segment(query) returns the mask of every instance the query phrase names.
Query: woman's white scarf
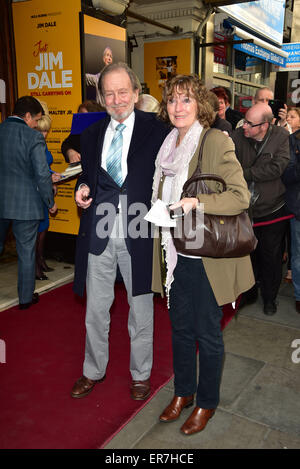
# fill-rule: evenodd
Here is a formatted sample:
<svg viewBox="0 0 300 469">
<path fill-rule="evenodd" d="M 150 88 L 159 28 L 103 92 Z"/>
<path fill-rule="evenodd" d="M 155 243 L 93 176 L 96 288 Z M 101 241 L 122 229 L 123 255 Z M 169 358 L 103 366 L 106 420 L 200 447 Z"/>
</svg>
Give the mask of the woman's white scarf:
<svg viewBox="0 0 300 469">
<path fill-rule="evenodd" d="M 197 120 L 187 132 L 179 146 L 176 148 L 176 143 L 179 133 L 175 127 L 165 139 L 161 147 L 156 160 L 156 167 L 154 175 L 153 186 L 152 205 L 157 200 L 160 181 L 164 174 L 173 175 L 172 184 L 171 195 L 169 203 L 171 204 L 180 201 L 183 186 L 188 177 L 189 164 L 198 146 L 200 136 L 203 128 Z M 165 257 L 167 273 L 165 286 L 168 300 L 169 302 L 169 292 L 174 278 L 173 273 L 177 263 L 177 254 L 169 228 L 162 228 L 161 233 L 161 239 L 163 248 L 165 252 Z M 173 152 L 173 158 L 169 158 Z"/>
</svg>

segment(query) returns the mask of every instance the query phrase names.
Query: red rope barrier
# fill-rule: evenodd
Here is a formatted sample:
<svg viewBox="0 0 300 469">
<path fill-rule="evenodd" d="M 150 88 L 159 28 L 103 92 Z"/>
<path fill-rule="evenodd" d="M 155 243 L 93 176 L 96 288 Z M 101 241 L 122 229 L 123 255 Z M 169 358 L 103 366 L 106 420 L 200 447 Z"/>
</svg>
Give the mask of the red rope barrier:
<svg viewBox="0 0 300 469">
<path fill-rule="evenodd" d="M 294 214 L 278 218 L 273 220 L 262 222 L 254 223 L 253 226 L 254 227 L 264 226 L 272 224 L 289 219 L 294 218 Z"/>
</svg>

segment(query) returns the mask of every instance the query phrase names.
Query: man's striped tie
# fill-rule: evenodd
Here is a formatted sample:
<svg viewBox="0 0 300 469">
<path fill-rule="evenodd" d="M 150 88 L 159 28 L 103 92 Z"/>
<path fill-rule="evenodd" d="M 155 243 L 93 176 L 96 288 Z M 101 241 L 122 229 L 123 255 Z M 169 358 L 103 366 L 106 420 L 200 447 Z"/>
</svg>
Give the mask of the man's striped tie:
<svg viewBox="0 0 300 469">
<path fill-rule="evenodd" d="M 122 153 L 123 139 L 122 132 L 126 126 L 123 124 L 118 124 L 115 130 L 115 134 L 111 143 L 108 153 L 106 161 L 107 167 L 107 171 L 119 186 L 121 186 L 123 182 L 122 173 L 122 168 L 121 163 Z"/>
</svg>

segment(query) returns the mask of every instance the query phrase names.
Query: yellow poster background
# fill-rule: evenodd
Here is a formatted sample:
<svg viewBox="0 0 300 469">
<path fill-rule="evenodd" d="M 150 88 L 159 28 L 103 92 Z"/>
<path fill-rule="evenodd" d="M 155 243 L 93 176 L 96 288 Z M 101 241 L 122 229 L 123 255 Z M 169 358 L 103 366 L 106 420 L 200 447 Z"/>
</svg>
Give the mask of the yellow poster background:
<svg viewBox="0 0 300 469">
<path fill-rule="evenodd" d="M 191 74 L 191 53 L 192 39 L 188 38 L 189 39 L 184 39 L 160 42 L 144 43 L 144 80 L 150 89 L 150 94 L 160 101 L 161 99 L 161 90 L 166 79 L 173 74 Z"/>
<path fill-rule="evenodd" d="M 101 19 L 91 17 L 84 14 L 84 33 L 99 36 L 99 32 L 101 32 L 101 37 L 113 38 L 117 40 L 126 41 L 126 30 L 120 27 L 100 20 Z"/>
<path fill-rule="evenodd" d="M 81 0 L 31 0 L 30 1 L 13 3 L 13 19 L 15 39 L 18 90 L 18 96 L 29 95 L 33 96 L 47 104 L 52 120 L 52 127 L 47 138 L 47 144 L 54 161 L 51 169 L 61 173 L 67 166 L 60 150 L 62 141 L 68 136 L 71 127 L 72 115 L 77 109 L 82 99 L 81 74 L 79 13 L 81 9 Z M 55 218 L 50 218 L 50 230 L 61 233 L 78 234 L 79 218 L 77 208 L 74 202 L 74 188 L 76 181 L 75 180 L 59 185 L 56 200 L 58 212 Z"/>
</svg>

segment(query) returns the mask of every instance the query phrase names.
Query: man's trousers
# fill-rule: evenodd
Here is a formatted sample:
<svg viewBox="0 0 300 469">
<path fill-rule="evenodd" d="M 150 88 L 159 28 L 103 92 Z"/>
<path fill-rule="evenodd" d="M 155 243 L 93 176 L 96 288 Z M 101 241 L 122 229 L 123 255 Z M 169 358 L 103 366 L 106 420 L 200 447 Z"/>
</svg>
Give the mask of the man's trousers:
<svg viewBox="0 0 300 469">
<path fill-rule="evenodd" d="M 132 284 L 131 259 L 126 246 L 121 223 L 121 215 L 117 215 L 114 232 L 114 236 L 111 236 L 104 252 L 100 256 L 89 253 L 87 280 L 86 341 L 83 375 L 90 379 L 97 380 L 105 375 L 109 357 L 110 308 L 114 300 L 114 287 L 118 265 L 126 288 L 129 307 L 128 320 L 128 329 L 131 347 L 130 356 L 130 371 L 133 380 L 147 380 L 150 376 L 153 358 L 153 293 L 136 296 L 132 296 Z M 126 309 L 124 304 L 124 314 Z"/>
<path fill-rule="evenodd" d="M 35 257 L 37 232 L 39 224 L 39 220 L 20 220 L 0 219 L 0 254 L 3 250 L 6 236 L 10 224 L 12 223 L 12 229 L 16 242 L 16 246 L 18 257 L 18 289 L 19 303 L 31 303 L 35 285 Z"/>
<path fill-rule="evenodd" d="M 282 278 L 282 262 L 285 243 L 285 238 L 289 221 L 287 220 L 283 220 L 271 224 L 254 227 L 254 233 L 258 240 L 258 243 L 256 249 L 251 255 L 252 264 L 256 280 L 260 282 L 261 293 L 264 303 L 275 301 L 279 290 Z M 276 212 L 276 218 L 286 215 L 284 208 Z M 259 219 L 254 219 L 254 224 L 263 220 Z"/>
</svg>

